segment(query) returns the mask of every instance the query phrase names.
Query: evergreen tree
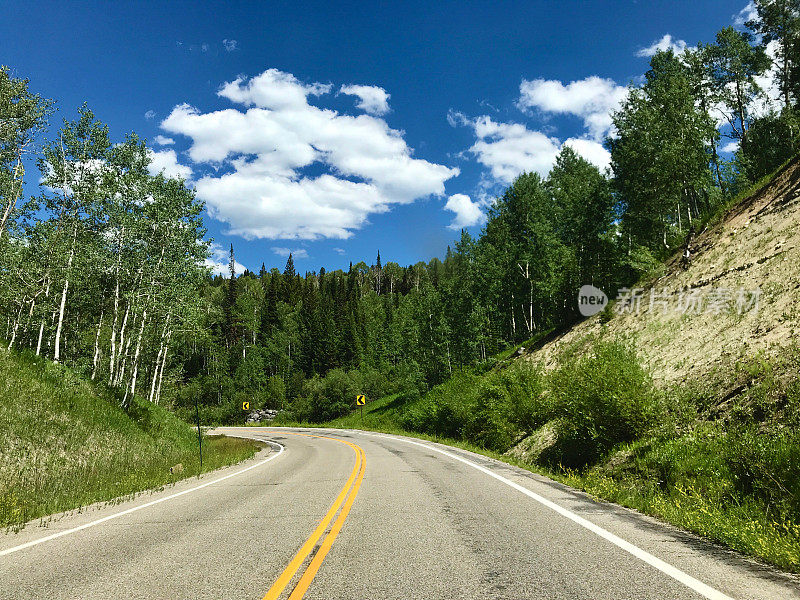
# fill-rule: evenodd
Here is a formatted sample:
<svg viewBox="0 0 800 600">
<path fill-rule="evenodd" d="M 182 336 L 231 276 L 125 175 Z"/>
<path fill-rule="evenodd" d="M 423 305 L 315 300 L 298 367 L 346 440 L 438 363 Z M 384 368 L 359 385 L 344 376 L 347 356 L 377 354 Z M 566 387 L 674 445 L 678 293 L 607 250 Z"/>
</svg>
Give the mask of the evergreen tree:
<svg viewBox="0 0 800 600">
<path fill-rule="evenodd" d="M 282 300 L 288 304 L 293 305 L 297 302 L 297 290 L 296 277 L 297 279 L 292 253 L 290 253 L 287 260 L 283 274 L 283 279 Z"/>
<path fill-rule="evenodd" d="M 231 348 L 237 341 L 238 336 L 236 319 L 237 289 L 237 284 L 235 258 L 233 244 L 230 245 L 229 269 L 229 277 L 226 288 L 226 292 L 224 308 L 225 320 L 225 332 L 227 347 Z"/>
</svg>

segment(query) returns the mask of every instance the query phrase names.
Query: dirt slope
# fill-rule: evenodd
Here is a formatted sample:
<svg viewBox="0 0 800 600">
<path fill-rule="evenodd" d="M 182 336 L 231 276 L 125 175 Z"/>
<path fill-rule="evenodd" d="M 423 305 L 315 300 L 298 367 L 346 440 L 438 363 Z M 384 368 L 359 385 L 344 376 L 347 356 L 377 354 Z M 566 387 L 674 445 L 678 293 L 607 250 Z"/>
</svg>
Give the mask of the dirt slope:
<svg viewBox="0 0 800 600">
<path fill-rule="evenodd" d="M 680 253 L 667 263 L 665 275 L 641 287 L 640 311 L 619 312 L 624 302 L 618 302 L 612 307 L 613 317 L 604 324 L 600 315 L 585 320 L 526 357 L 550 365 L 566 347 L 584 343 L 593 336 L 620 337 L 633 341 L 657 382 L 669 385 L 707 376 L 718 366 L 732 362 L 741 356 L 753 356 L 762 351 L 768 354 L 781 353 L 781 348 L 798 341 L 797 334 L 800 323 L 800 157 L 786 166 L 762 189 L 730 210 L 718 224 L 700 233 L 695 240 L 692 264 L 687 270 L 680 265 Z M 605 290 L 611 300 L 617 296 L 616 290 Z"/>
</svg>

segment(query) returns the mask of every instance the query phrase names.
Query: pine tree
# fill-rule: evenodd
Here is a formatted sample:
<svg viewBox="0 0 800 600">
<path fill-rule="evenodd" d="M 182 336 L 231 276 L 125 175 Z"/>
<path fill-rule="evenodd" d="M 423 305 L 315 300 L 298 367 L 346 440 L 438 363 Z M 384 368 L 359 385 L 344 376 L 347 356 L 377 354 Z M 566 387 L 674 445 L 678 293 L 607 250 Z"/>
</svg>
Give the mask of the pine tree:
<svg viewBox="0 0 800 600">
<path fill-rule="evenodd" d="M 375 268 L 375 290 L 378 295 L 382 294 L 381 293 L 382 267 L 381 261 L 380 252 L 378 250 Z"/>
<path fill-rule="evenodd" d="M 287 260 L 283 275 L 283 281 L 282 298 L 284 302 L 293 306 L 297 300 L 297 294 L 296 273 L 292 253 L 290 253 Z"/>
<path fill-rule="evenodd" d="M 230 348 L 237 342 L 237 331 L 235 315 L 237 296 L 237 287 L 235 258 L 233 244 L 230 247 L 229 272 L 229 279 L 227 283 L 224 309 L 226 330 L 225 333 L 226 337 L 227 347 Z"/>
</svg>

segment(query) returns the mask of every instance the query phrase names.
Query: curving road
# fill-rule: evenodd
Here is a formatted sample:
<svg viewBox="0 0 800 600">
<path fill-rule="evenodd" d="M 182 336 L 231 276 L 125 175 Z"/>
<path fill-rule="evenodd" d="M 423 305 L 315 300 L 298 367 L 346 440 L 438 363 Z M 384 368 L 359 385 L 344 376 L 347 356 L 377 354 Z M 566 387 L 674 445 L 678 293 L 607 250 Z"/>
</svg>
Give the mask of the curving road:
<svg viewBox="0 0 800 600">
<path fill-rule="evenodd" d="M 355 431 L 264 428 L 224 428 L 220 432 L 270 441 L 272 447 L 248 462 L 113 506 L 96 506 L 77 514 L 60 515 L 43 527 L 34 522 L 21 532 L 0 535 L 0 599 L 258 599 L 267 598 L 370 599 L 653 599 L 800 598 L 800 584 L 796 578 L 776 572 L 634 512 L 600 502 L 540 476 L 464 451 L 414 439 Z"/>
</svg>

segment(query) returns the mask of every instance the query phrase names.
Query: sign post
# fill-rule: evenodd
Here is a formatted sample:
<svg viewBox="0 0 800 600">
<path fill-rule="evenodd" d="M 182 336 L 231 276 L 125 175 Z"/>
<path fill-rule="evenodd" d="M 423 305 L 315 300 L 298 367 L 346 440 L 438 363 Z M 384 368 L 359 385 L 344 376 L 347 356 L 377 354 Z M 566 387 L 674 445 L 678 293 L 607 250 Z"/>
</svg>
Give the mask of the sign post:
<svg viewBox="0 0 800 600">
<path fill-rule="evenodd" d="M 250 409 L 250 402 L 248 401 L 243 401 L 242 404 L 242 408 L 243 414 L 245 418 L 245 424 L 246 426 L 247 414 Z"/>
<path fill-rule="evenodd" d="M 366 400 L 365 395 L 361 394 L 356 396 L 356 404 L 360 409 L 361 419 L 363 422 L 363 408 L 365 404 Z"/>
<path fill-rule="evenodd" d="M 200 464 L 200 469 L 198 475 L 198 479 L 203 469 L 202 444 L 202 439 L 200 421 L 199 412 L 199 408 L 197 396 L 195 393 L 196 420 L 197 424 L 198 442 L 199 446 Z"/>
</svg>

